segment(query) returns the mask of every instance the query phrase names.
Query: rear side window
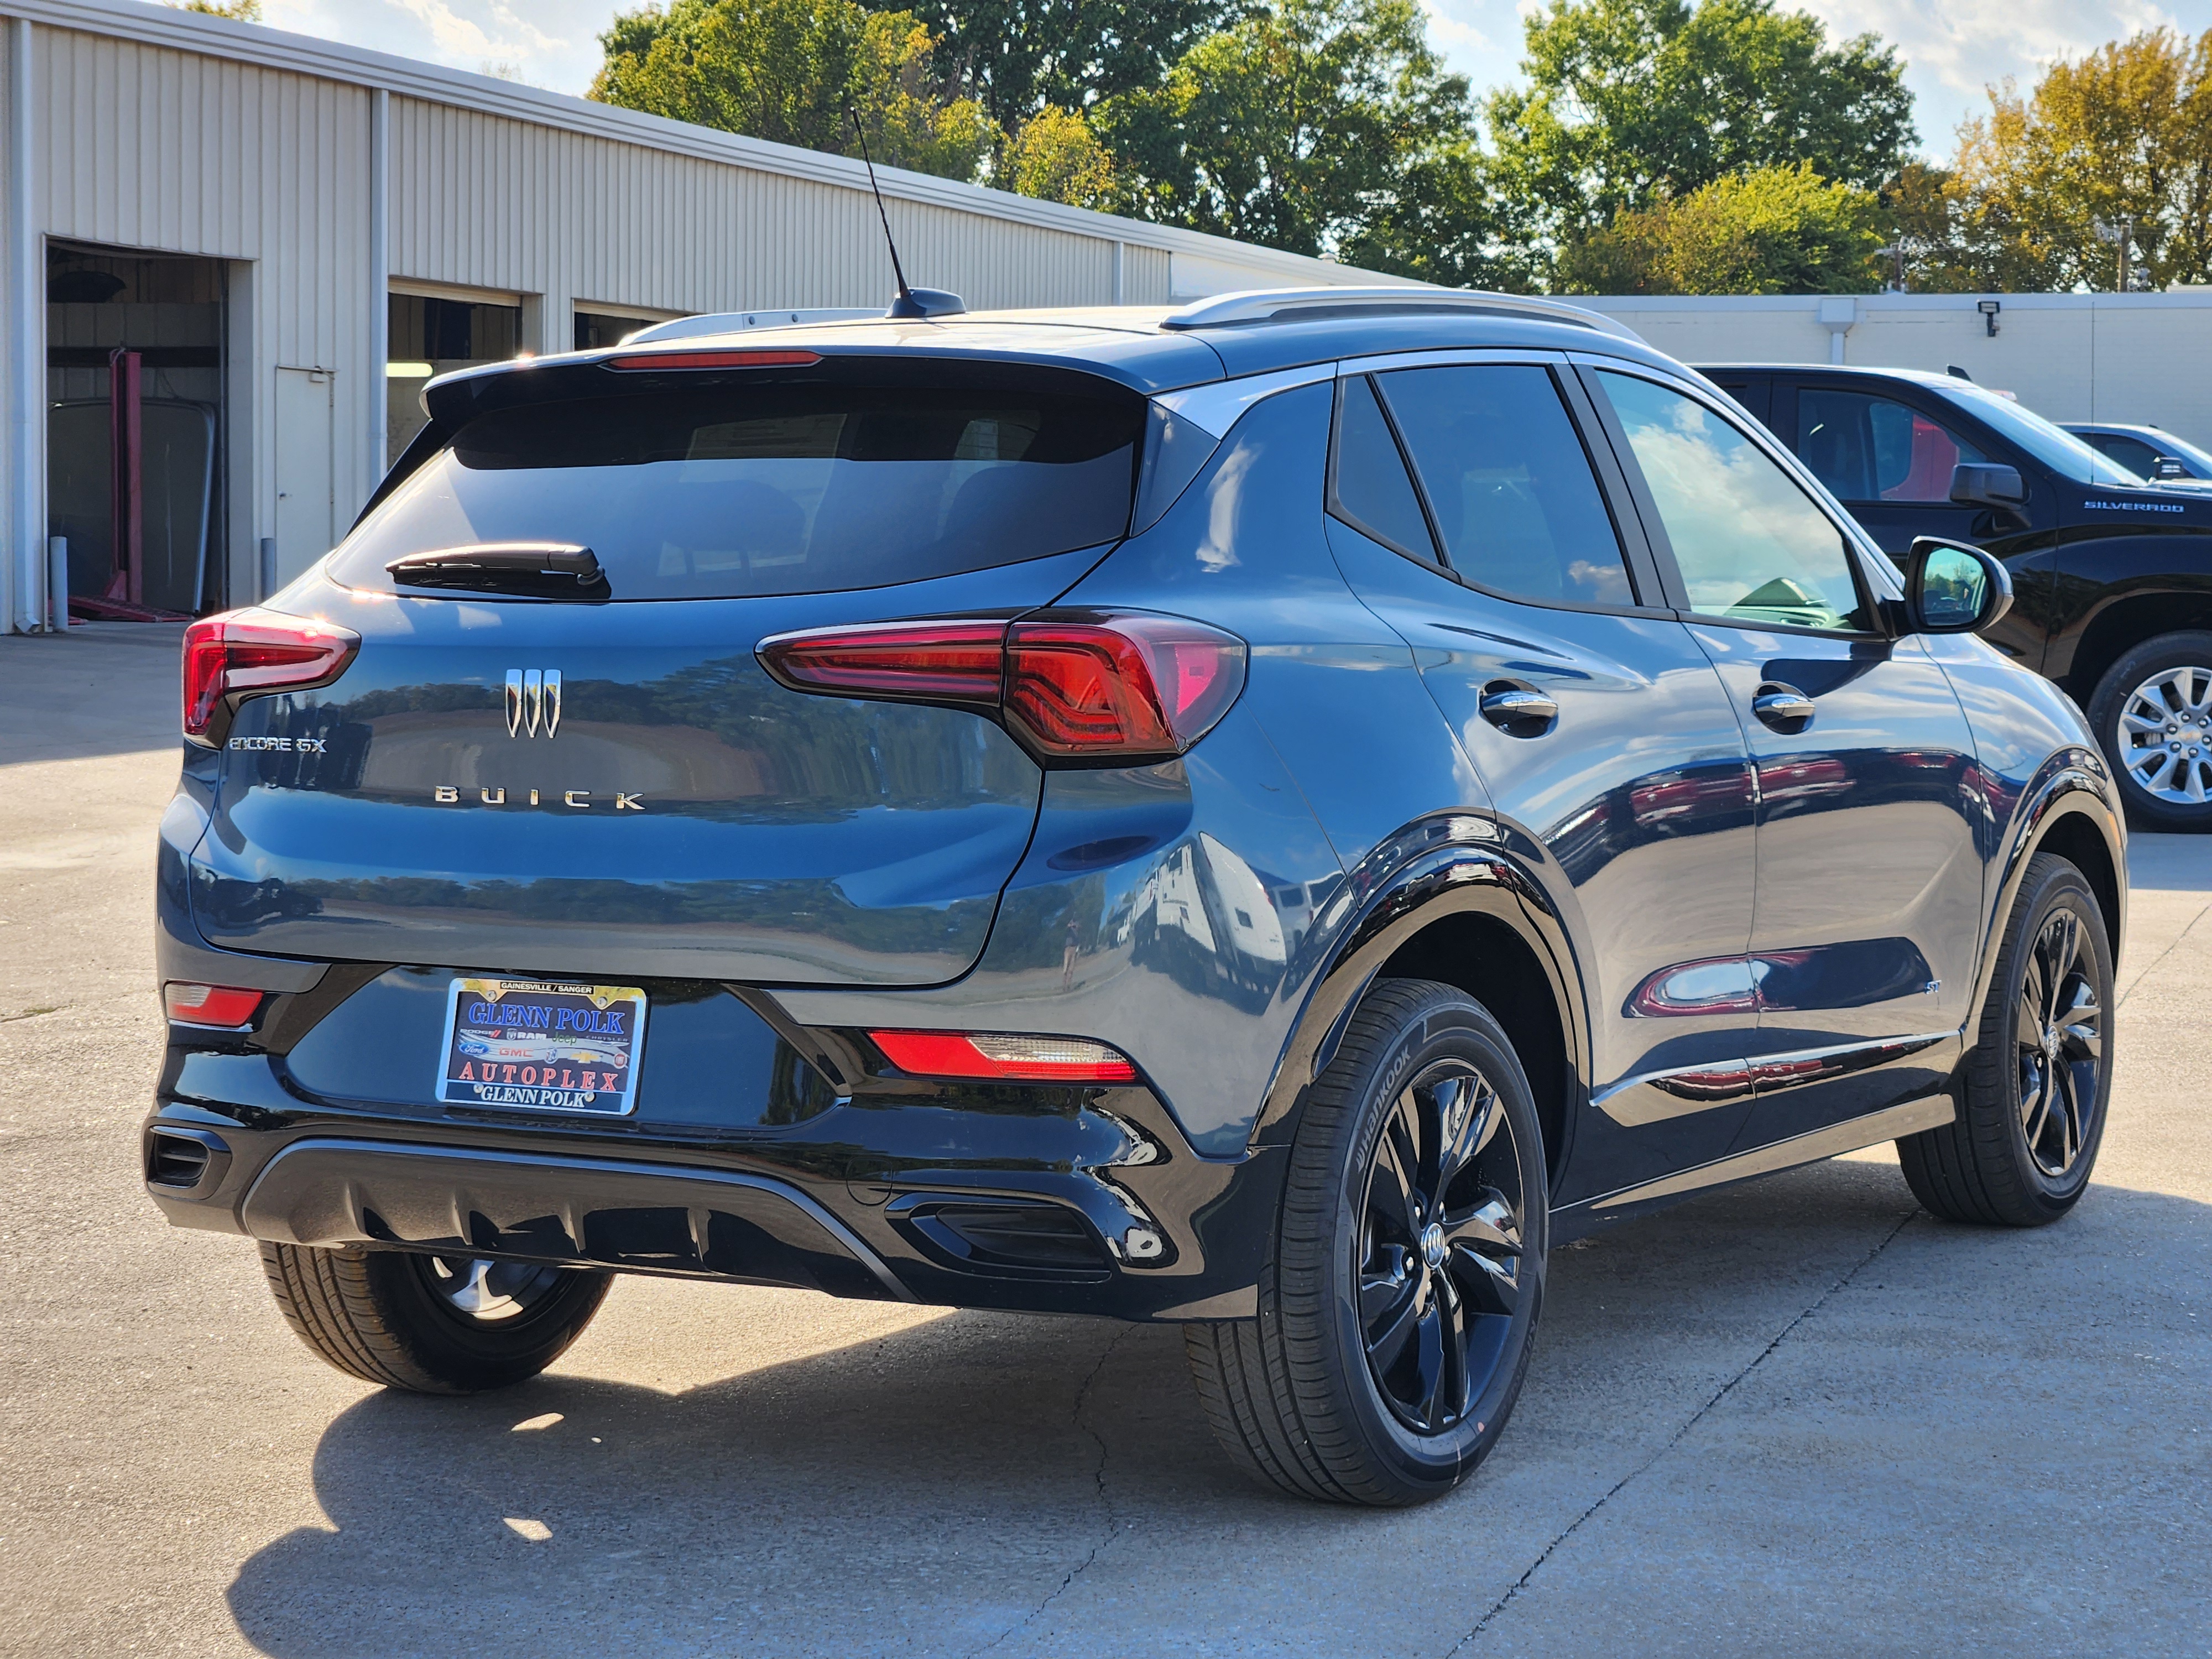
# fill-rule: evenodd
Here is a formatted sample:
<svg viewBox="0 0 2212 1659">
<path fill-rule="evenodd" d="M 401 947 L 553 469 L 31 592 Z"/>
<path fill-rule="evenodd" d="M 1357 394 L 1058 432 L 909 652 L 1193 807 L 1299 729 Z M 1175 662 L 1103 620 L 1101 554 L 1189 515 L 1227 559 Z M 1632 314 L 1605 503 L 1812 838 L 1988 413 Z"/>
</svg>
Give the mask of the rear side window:
<svg viewBox="0 0 2212 1659">
<path fill-rule="evenodd" d="M 1345 382 L 1334 461 L 1333 510 L 1336 515 L 1397 550 L 1431 563 L 1436 562 L 1435 546 L 1398 444 L 1378 404 L 1370 381 L 1364 375 Z"/>
<path fill-rule="evenodd" d="M 468 424 L 359 526 L 338 554 L 332 573 L 348 586 L 389 589 L 386 562 L 403 555 L 486 542 L 549 541 L 588 544 L 598 556 L 615 599 L 748 597 L 872 587 L 1000 566 L 1112 541 L 1127 533 L 1146 405 L 1140 396 L 1100 384 L 1097 394 L 1063 389 L 992 391 L 812 382 L 625 392 L 492 410 Z"/>
<path fill-rule="evenodd" d="M 1396 371 L 1376 377 L 1412 459 L 1452 568 L 1472 583 L 1504 596 L 1540 602 L 1626 607 L 1637 603 L 1620 541 L 1588 457 L 1548 370 L 1534 365 L 1474 365 Z"/>
<path fill-rule="evenodd" d="M 1894 400 L 1857 392 L 1806 386 L 1799 392 L 1796 453 L 1839 500 L 1856 502 L 1948 502 L 1954 468 L 1960 463 L 1984 461 L 1982 452 L 1924 414 Z"/>
</svg>

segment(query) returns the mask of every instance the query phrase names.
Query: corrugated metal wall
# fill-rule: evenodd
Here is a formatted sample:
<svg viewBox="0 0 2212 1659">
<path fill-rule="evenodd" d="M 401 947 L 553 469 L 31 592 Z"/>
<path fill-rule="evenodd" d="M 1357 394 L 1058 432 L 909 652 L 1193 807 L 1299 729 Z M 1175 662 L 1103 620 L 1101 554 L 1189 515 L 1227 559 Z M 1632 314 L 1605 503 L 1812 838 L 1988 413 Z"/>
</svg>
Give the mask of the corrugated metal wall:
<svg viewBox="0 0 2212 1659">
<path fill-rule="evenodd" d="M 333 371 L 332 439 L 341 524 L 373 487 L 366 460 L 368 394 L 382 392 L 381 366 L 370 362 L 368 319 L 374 296 L 368 254 L 368 92 L 360 88 L 91 33 L 39 28 L 36 77 L 42 95 L 33 211 L 46 235 L 120 247 L 197 254 L 233 261 L 230 483 L 234 503 L 229 550 L 234 595 L 252 593 L 254 546 L 276 525 L 276 430 L 269 412 L 279 366 Z M 280 550 L 286 575 L 307 562 L 306 550 Z"/>
<path fill-rule="evenodd" d="M 893 282 L 873 204 L 860 191 L 509 120 L 412 99 L 394 98 L 392 120 L 392 275 L 542 295 L 548 329 L 563 326 L 574 300 L 684 311 L 871 305 L 888 300 Z M 1106 303 L 1112 299 L 1113 244 L 1109 240 L 893 198 L 887 208 L 911 282 L 960 291 L 973 307 Z M 1165 302 L 1164 255 L 1125 266 L 1125 298 L 1131 302 Z"/>
</svg>

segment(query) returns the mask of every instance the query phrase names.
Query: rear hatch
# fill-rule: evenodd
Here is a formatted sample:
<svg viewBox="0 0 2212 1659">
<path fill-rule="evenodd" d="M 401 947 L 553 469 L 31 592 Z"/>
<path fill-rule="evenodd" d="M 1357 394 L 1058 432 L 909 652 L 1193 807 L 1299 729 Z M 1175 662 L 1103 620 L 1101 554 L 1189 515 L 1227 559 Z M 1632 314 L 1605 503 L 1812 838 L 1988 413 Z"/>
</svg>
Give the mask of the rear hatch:
<svg viewBox="0 0 2212 1659">
<path fill-rule="evenodd" d="M 995 722 L 963 709 L 806 695 L 771 680 L 753 653 L 760 639 L 790 629 L 911 616 L 1010 614 L 1051 601 L 1127 531 L 1146 409 L 1141 395 L 1091 375 L 1034 367 L 856 357 L 752 368 L 734 354 L 724 370 L 632 373 L 575 363 L 495 376 L 442 400 L 407 477 L 386 492 L 319 575 L 283 600 L 360 634 L 358 655 L 330 686 L 244 702 L 221 740 L 211 826 L 193 857 L 192 915 L 210 942 L 237 950 L 324 959 L 431 963 L 511 972 L 909 986 L 953 979 L 974 963 L 1036 821 L 1042 773 Z M 559 546 L 564 571 L 588 548 L 598 576 L 563 599 L 561 576 L 520 579 L 495 556 L 412 565 L 395 581 L 393 560 L 502 543 Z"/>
</svg>

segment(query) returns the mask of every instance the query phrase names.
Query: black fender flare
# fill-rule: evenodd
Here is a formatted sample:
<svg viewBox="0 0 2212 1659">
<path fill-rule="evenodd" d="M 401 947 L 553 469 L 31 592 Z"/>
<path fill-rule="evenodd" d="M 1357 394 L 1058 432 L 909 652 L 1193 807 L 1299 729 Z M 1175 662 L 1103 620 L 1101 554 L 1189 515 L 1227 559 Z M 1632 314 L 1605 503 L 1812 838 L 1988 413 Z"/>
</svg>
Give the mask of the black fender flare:
<svg viewBox="0 0 2212 1659">
<path fill-rule="evenodd" d="M 1329 1066 L 1352 1014 L 1384 964 L 1401 946 L 1438 921 L 1462 914 L 1489 916 L 1512 931 L 1541 965 L 1561 1021 L 1567 1098 L 1562 1103 L 1563 1145 L 1553 1152 L 1553 1170 L 1564 1170 L 1576 1120 L 1589 1095 L 1589 1039 L 1586 1000 L 1569 931 L 1540 883 L 1499 843 L 1489 822 L 1459 816 L 1411 827 L 1385 842 L 1352 872 L 1346 915 L 1331 928 L 1327 967 L 1316 974 L 1280 1056 L 1251 1133 L 1251 1148 L 1290 1143 L 1310 1085 Z"/>
<path fill-rule="evenodd" d="M 2071 819 L 2085 820 L 2101 839 L 2113 870 L 2116 913 L 2106 917 L 2111 947 L 2116 963 L 2125 933 L 2128 882 L 2124 821 L 2104 757 L 2091 748 L 2070 745 L 2048 757 L 2030 781 L 2002 835 L 2000 851 L 1991 867 L 1999 872 L 1984 908 L 1983 941 L 1960 1039 L 1963 1048 L 1972 1048 L 1993 985 L 1997 959 L 2031 859 L 2050 842 L 2059 825 Z"/>
</svg>

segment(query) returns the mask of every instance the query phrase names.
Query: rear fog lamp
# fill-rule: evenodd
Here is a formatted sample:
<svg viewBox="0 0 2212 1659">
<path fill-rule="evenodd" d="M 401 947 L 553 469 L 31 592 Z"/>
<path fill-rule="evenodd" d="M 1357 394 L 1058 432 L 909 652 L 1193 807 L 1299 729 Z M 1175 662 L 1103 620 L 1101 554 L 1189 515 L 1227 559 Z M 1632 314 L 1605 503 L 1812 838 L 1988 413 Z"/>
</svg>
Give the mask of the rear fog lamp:
<svg viewBox="0 0 2212 1659">
<path fill-rule="evenodd" d="M 170 982 L 164 987 L 164 1000 L 167 1015 L 171 1021 L 191 1025 L 234 1030 L 248 1026 L 267 994 L 259 989 L 222 987 L 187 982 Z"/>
<path fill-rule="evenodd" d="M 920 1031 L 872 1031 L 870 1036 L 895 1066 L 909 1074 L 924 1077 L 1000 1081 L 1131 1083 L 1139 1080 L 1135 1067 L 1126 1057 L 1107 1045 L 1085 1039 L 1017 1034 L 969 1034 Z"/>
</svg>

